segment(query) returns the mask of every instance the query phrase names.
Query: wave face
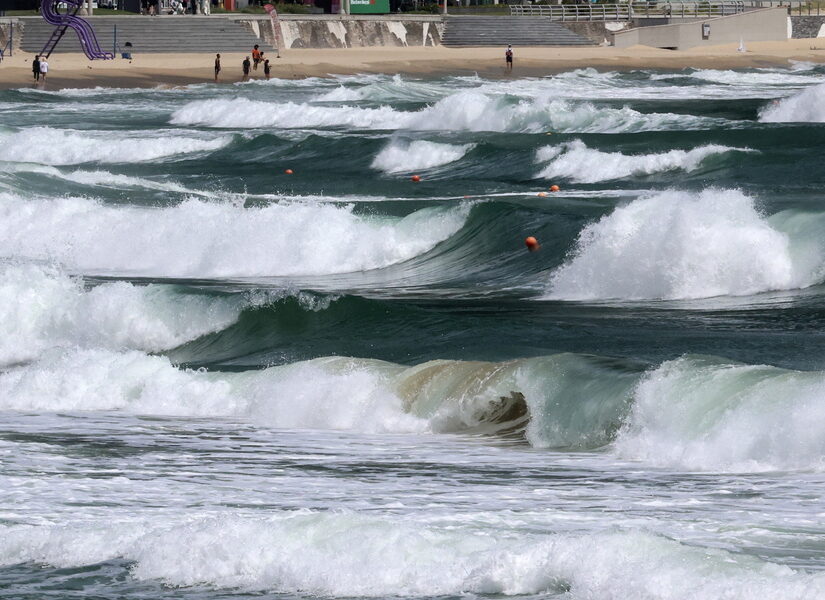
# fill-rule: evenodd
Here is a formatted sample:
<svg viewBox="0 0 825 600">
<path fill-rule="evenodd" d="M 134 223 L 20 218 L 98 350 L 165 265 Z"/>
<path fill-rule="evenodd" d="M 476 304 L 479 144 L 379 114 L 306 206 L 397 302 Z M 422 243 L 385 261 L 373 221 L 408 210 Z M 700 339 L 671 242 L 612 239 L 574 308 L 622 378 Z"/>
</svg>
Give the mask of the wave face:
<svg viewBox="0 0 825 600">
<path fill-rule="evenodd" d="M 116 272 L 123 274 L 181 277 L 271 276 L 332 274 L 379 268 L 406 260 L 429 250 L 461 228 L 469 208 L 425 209 L 402 218 L 371 218 L 354 215 L 351 206 L 335 206 L 327 204 L 275 204 L 260 208 L 243 208 L 236 205 L 189 200 L 175 206 L 158 209 L 132 207 L 114 208 L 87 199 L 22 200 L 14 196 L 0 194 L 0 254 L 38 260 L 55 260 L 73 270 L 88 273 Z"/>
<path fill-rule="evenodd" d="M 789 97 L 774 101 L 761 111 L 759 118 L 761 122 L 771 123 L 794 122 L 801 122 L 820 123 L 825 122 L 825 83 L 809 87 Z"/>
<path fill-rule="evenodd" d="M 588 535 L 523 533 L 519 536 L 481 533 L 461 527 L 448 530 L 388 517 L 379 517 L 342 512 L 297 511 L 268 518 L 252 518 L 233 515 L 198 516 L 185 522 L 169 522 L 157 519 L 113 524 L 92 523 L 81 526 L 3 527 L 0 539 L 0 565 L 26 561 L 68 568 L 120 559 L 135 563 L 130 574 L 139 580 L 159 580 L 171 586 L 214 586 L 219 588 L 343 597 L 440 597 L 470 594 L 493 595 L 557 594 L 572 598 L 611 598 L 626 597 L 692 600 L 715 597 L 742 600 L 756 596 L 803 600 L 825 594 L 825 577 L 761 561 L 722 550 L 697 548 L 648 533 L 612 532 Z"/>
<path fill-rule="evenodd" d="M 140 134 L 124 135 L 122 131 L 115 137 L 99 132 L 95 133 L 63 130 L 46 127 L 34 127 L 15 132 L 0 133 L 0 160 L 12 162 L 27 162 L 54 165 L 67 165 L 89 163 L 128 163 L 150 161 L 165 158 L 211 152 L 229 145 L 233 139 L 232 135 L 210 139 L 168 134 L 161 134 L 149 137 Z"/>
<path fill-rule="evenodd" d="M 824 257 L 814 240 L 802 238 L 793 242 L 809 249 L 805 259 L 800 258 L 789 237 L 756 210 L 753 200 L 740 192 L 710 189 L 698 194 L 670 191 L 633 201 L 583 229 L 569 259 L 551 274 L 548 298 L 582 300 L 609 299 L 691 299 L 725 295 L 748 295 L 766 291 L 802 288 L 816 283 L 821 274 Z M 786 222 L 785 217 L 779 216 L 776 224 Z"/>
<path fill-rule="evenodd" d="M 221 330 L 235 322 L 240 315 L 244 302 L 237 299 L 174 293 L 173 286 L 154 285 L 137 286 L 124 282 L 105 283 L 87 290 L 79 279 L 69 277 L 53 267 L 39 265 L 0 263 L 0 366 L 34 359 L 48 349 L 59 346 L 76 347 L 103 347 L 113 349 L 133 349 L 153 352 L 170 349 L 209 333 Z"/>
<path fill-rule="evenodd" d="M 315 105 L 292 102 L 277 104 L 240 98 L 194 101 L 175 111 L 171 119 L 172 125 L 193 125 L 221 128 L 308 128 L 345 127 L 373 130 L 398 130 L 543 133 L 549 130 L 563 132 L 613 133 L 664 130 L 675 128 L 701 128 L 718 126 L 722 120 L 675 114 L 642 113 L 628 107 L 621 108 L 599 107 L 589 103 L 576 103 L 544 97 L 522 99 L 486 94 L 471 90 L 453 93 L 418 111 L 399 111 L 386 106 L 375 108 L 352 106 Z"/>
<path fill-rule="evenodd" d="M 619 435 L 616 448 L 619 455 L 663 466 L 704 471 L 750 471 L 808 469 L 821 470 L 825 465 L 825 408 L 822 401 L 825 390 L 825 372 L 793 372 L 772 367 L 735 364 L 717 359 L 685 357 L 665 364 L 647 374 L 638 386 L 627 429 Z"/>
<path fill-rule="evenodd" d="M 389 173 L 402 173 L 429 169 L 451 163 L 460 159 L 475 146 L 471 144 L 463 145 L 453 145 L 418 140 L 410 142 L 391 142 L 377 154 L 371 166 L 376 169 Z"/>
<path fill-rule="evenodd" d="M 676 150 L 655 154 L 627 155 L 617 152 L 604 152 L 588 148 L 580 139 L 573 142 L 540 148 L 536 154 L 536 163 L 548 163 L 536 177 L 548 179 L 565 178 L 578 183 L 595 183 L 604 181 L 649 175 L 673 170 L 694 171 L 700 168 L 706 160 L 732 152 L 749 152 L 749 149 L 737 148 L 715 145 L 705 145 L 688 151 Z"/>
</svg>

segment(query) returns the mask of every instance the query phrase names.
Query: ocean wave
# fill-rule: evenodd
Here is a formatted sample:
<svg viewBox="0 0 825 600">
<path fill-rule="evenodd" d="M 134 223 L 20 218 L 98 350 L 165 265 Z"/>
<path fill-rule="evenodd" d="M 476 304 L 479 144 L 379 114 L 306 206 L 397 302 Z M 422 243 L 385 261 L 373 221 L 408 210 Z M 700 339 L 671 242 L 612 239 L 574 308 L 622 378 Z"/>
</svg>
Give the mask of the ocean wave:
<svg viewBox="0 0 825 600">
<path fill-rule="evenodd" d="M 668 538 L 638 531 L 620 531 L 592 534 L 479 532 L 462 527 L 445 529 L 397 517 L 363 515 L 346 511 L 329 512 L 293 511 L 260 518 L 236 514 L 199 515 L 173 521 L 166 517 L 112 523 L 97 521 L 60 525 L 3 525 L 0 531 L 0 564 L 37 563 L 69 568 L 122 560 L 132 563 L 131 576 L 142 581 L 159 581 L 172 586 L 210 586 L 227 589 L 338 597 L 419 597 L 475 595 L 561 595 L 572 600 L 590 598 L 656 598 L 662 600 L 696 600 L 722 597 L 733 600 L 767 597 L 785 600 L 804 600 L 825 595 L 825 577 L 724 550 L 694 547 Z"/>
<path fill-rule="evenodd" d="M 536 152 L 536 163 L 548 163 L 537 176 L 545 179 L 566 178 L 579 183 L 593 183 L 636 176 L 643 176 L 673 170 L 681 170 L 689 172 L 699 169 L 708 158 L 732 152 L 753 152 L 749 149 L 714 145 L 701 146 L 688 151 L 676 150 L 654 154 L 626 155 L 619 152 L 604 152 L 589 148 L 579 139 L 568 143 L 542 147 Z"/>
<path fill-rule="evenodd" d="M 616 299 L 629 300 L 652 299 L 692 299 L 726 295 L 740 296 L 773 290 L 797 289 L 813 285 L 821 279 L 825 253 L 817 233 L 785 214 L 769 219 L 760 214 L 751 198 L 737 191 L 708 189 L 700 193 L 669 191 L 633 201 L 583 229 L 568 260 L 551 274 L 547 298 L 577 300 Z M 822 215 L 810 217 L 821 225 Z"/>
<path fill-rule="evenodd" d="M 0 133 L 0 160 L 12 162 L 23 162 L 56 165 L 65 165 L 91 163 L 132 163 L 214 151 L 229 145 L 234 140 L 233 136 L 222 136 L 215 138 L 204 138 L 160 133 L 151 137 L 124 132 L 93 132 L 57 129 L 46 127 L 31 127 L 14 132 L 8 131 Z"/>
<path fill-rule="evenodd" d="M 121 411 L 132 414 L 190 417 L 230 417 L 264 427 L 340 430 L 370 433 L 465 433 L 521 436 L 535 448 L 605 449 L 618 458 L 655 466 L 713 472 L 739 472 L 825 469 L 825 409 L 820 401 L 825 390 L 825 371 L 805 372 L 731 362 L 720 358 L 688 356 L 643 370 L 640 365 L 576 354 L 563 354 L 494 363 L 471 361 L 436 360 L 409 367 L 378 360 L 328 357 L 240 373 L 179 370 L 164 356 L 148 356 L 142 352 L 67 348 L 44 353 L 35 361 L 0 372 L 0 410 L 56 412 L 77 411 Z"/>
<path fill-rule="evenodd" d="M 417 140 L 410 142 L 392 141 L 378 153 L 371 164 L 373 168 L 389 173 L 399 173 L 430 169 L 457 161 L 473 148 L 474 144 L 456 145 Z"/>
<path fill-rule="evenodd" d="M 787 122 L 805 122 L 820 123 L 825 122 L 825 83 L 809 87 L 789 97 L 780 100 L 776 100 L 771 103 L 760 112 L 759 118 L 760 122 L 774 123 Z"/>
<path fill-rule="evenodd" d="M 274 204 L 261 208 L 243 208 L 233 204 L 188 200 L 175 206 L 157 209 L 138 207 L 110 207 L 88 199 L 74 198 L 27 200 L 8 194 L 0 194 L 0 256 L 56 261 L 76 272 L 181 277 L 218 277 L 316 275 L 354 272 L 379 268 L 410 259 L 429 250 L 461 228 L 469 211 L 469 205 L 440 209 L 423 209 L 404 217 L 365 217 L 354 214 L 352 206 L 306 203 Z"/>
<path fill-rule="evenodd" d="M 633 407 L 626 428 L 617 438 L 616 455 L 658 465 L 702 471 L 734 471 L 738 472 L 794 469 L 812 469 L 820 471 L 825 467 L 825 407 L 822 402 L 825 391 L 825 372 L 797 372 L 766 366 L 743 365 L 711 358 L 686 357 L 665 363 L 646 375 L 635 390 Z"/>
<path fill-rule="evenodd" d="M 106 283 L 87 289 L 80 279 L 69 277 L 53 267 L 33 264 L 0 263 L 0 366 L 31 360 L 47 350 L 62 346 L 87 346 L 115 349 L 136 349 L 153 352 L 172 348 L 206 334 L 223 329 L 236 321 L 247 302 L 240 299 L 176 293 L 172 286 L 138 286 L 123 282 Z"/>
<path fill-rule="evenodd" d="M 386 106 L 371 108 L 352 106 L 336 106 L 254 101 L 243 98 L 192 101 L 173 113 L 171 123 L 179 125 L 196 125 L 221 128 L 260 128 L 264 127 L 287 128 L 346 127 L 373 130 L 398 130 L 477 131 L 538 133 L 548 131 L 594 133 L 612 133 L 680 129 L 696 129 L 717 126 L 725 120 L 667 113 L 642 113 L 627 107 L 619 108 L 601 107 L 588 103 L 572 103 L 547 96 L 523 99 L 487 94 L 472 90 L 453 93 L 418 111 L 398 111 Z"/>
</svg>

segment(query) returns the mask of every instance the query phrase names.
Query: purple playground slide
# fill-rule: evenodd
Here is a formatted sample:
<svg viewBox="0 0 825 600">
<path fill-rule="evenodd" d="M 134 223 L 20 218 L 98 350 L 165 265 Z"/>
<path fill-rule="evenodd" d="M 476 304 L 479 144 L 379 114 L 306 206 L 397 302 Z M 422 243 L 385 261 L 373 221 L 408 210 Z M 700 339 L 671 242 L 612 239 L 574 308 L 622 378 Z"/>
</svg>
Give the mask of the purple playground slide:
<svg viewBox="0 0 825 600">
<path fill-rule="evenodd" d="M 42 56 L 49 57 L 52 52 L 68 28 L 75 30 L 78 35 L 80 43 L 86 55 L 90 60 L 99 59 L 113 59 L 115 55 L 101 50 L 91 24 L 76 15 L 85 0 L 43 0 L 41 7 L 41 12 L 45 21 L 56 27 L 50 38 L 41 51 Z M 58 5 L 63 5 L 67 7 L 67 11 L 63 13 L 58 12 Z"/>
</svg>

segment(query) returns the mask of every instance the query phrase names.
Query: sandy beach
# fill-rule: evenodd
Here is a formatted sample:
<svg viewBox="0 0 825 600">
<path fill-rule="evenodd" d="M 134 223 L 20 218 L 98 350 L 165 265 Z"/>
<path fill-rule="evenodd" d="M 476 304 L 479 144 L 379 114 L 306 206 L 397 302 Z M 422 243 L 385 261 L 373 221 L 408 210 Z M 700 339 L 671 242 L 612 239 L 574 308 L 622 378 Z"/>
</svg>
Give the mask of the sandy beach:
<svg viewBox="0 0 825 600">
<path fill-rule="evenodd" d="M 746 53 L 737 52 L 738 43 L 699 48 L 686 51 L 672 51 L 642 46 L 618 49 L 609 47 L 567 48 L 537 47 L 516 49 L 515 70 L 511 73 L 506 72 L 503 63 L 503 51 L 498 48 L 385 47 L 338 49 L 305 49 L 284 51 L 280 59 L 273 59 L 272 77 L 293 78 L 361 73 L 396 73 L 412 75 L 480 74 L 486 77 L 511 77 L 540 76 L 571 69 L 590 67 L 602 70 L 624 70 L 640 68 L 679 69 L 688 67 L 721 69 L 776 66 L 787 66 L 792 61 L 825 62 L 825 39 L 796 39 L 781 42 L 763 42 L 748 44 Z M 213 54 L 138 54 L 131 60 L 89 61 L 81 54 L 58 54 L 51 56 L 47 88 L 56 89 L 71 87 L 153 87 L 159 85 L 182 85 L 213 81 Z M 5 89 L 31 85 L 31 54 L 18 52 L 0 63 L 0 88 Z M 242 53 L 226 54 L 222 58 L 221 82 L 234 83 L 241 79 Z M 263 78 L 262 70 L 253 71 L 252 79 Z"/>
</svg>

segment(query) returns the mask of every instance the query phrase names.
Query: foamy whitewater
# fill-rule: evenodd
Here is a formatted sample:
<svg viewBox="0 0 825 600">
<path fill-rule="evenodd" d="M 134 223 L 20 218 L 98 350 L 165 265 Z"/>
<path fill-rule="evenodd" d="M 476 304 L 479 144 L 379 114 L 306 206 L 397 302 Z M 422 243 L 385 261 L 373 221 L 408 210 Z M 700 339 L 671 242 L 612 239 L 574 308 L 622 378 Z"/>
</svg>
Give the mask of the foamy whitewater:
<svg viewBox="0 0 825 600">
<path fill-rule="evenodd" d="M 137 600 L 468 598 L 707 600 L 808 600 L 825 596 L 825 407 L 825 362 L 822 358 L 825 232 L 821 169 L 825 138 L 821 106 L 823 67 L 799 62 L 786 69 L 601 72 L 586 68 L 541 78 L 439 77 L 362 75 L 164 89 L 0 90 L 0 589 L 10 598 Z M 539 251 L 525 250 L 527 236 L 537 237 Z"/>
</svg>

